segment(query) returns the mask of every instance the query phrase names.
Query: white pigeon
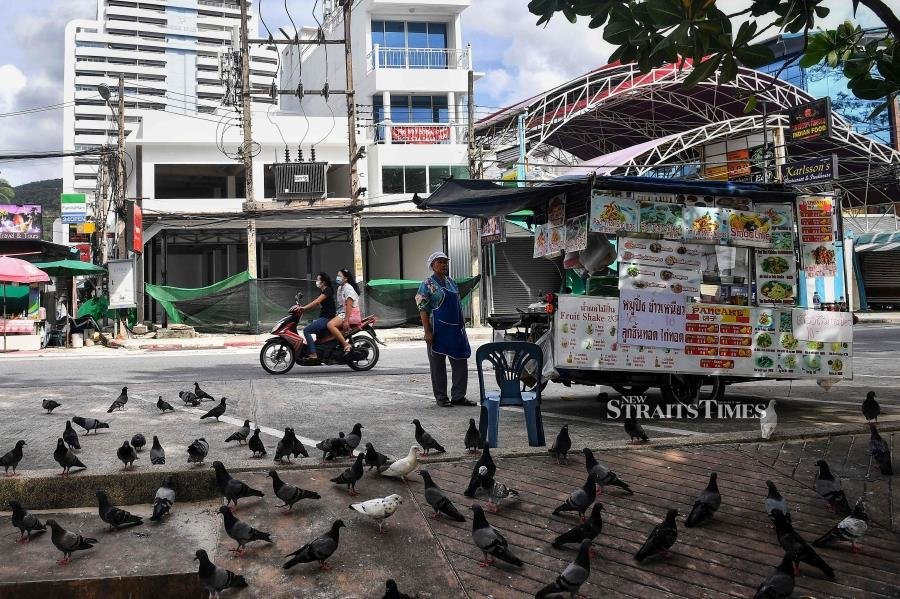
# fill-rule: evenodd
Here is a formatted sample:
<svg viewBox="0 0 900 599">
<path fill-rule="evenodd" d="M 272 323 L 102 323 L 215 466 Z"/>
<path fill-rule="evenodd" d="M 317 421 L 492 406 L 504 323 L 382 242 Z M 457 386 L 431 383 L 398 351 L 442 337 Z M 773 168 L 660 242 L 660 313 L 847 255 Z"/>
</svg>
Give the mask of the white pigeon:
<svg viewBox="0 0 900 599">
<path fill-rule="evenodd" d="M 411 446 L 408 456 L 397 460 L 390 465 L 387 469 L 382 472 L 382 475 L 407 480 L 407 475 L 416 469 L 418 465 L 417 455 L 419 450 L 418 446 Z"/>
<path fill-rule="evenodd" d="M 760 423 L 761 435 L 763 439 L 769 439 L 776 429 L 778 421 L 777 413 L 775 411 L 776 400 L 770 400 L 767 407 L 760 418 Z"/>
<path fill-rule="evenodd" d="M 358 503 L 350 504 L 350 508 L 376 521 L 379 527 L 379 533 L 383 532 L 384 521 L 396 512 L 402 501 L 401 495 L 393 494 L 386 497 L 373 499 Z"/>
</svg>

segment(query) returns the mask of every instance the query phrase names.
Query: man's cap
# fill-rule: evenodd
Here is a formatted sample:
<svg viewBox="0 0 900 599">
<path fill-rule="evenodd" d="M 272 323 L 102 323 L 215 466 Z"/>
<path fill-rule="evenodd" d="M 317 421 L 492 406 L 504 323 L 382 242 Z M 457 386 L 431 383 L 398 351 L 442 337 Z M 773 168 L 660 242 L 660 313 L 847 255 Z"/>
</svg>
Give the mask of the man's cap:
<svg viewBox="0 0 900 599">
<path fill-rule="evenodd" d="M 449 262 L 449 257 L 442 251 L 432 253 L 427 260 L 427 266 L 430 268 L 436 260 L 441 259 L 447 259 Z"/>
</svg>

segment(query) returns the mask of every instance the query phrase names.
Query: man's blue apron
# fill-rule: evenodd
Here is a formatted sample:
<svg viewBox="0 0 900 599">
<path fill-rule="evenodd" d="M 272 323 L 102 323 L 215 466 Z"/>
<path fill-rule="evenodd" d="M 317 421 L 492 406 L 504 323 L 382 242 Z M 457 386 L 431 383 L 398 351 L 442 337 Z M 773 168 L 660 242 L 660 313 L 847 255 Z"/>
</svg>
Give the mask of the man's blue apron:
<svg viewBox="0 0 900 599">
<path fill-rule="evenodd" d="M 444 292 L 444 300 L 438 308 L 434 309 L 431 315 L 431 320 L 433 335 L 432 349 L 434 353 L 446 355 L 455 359 L 468 359 L 472 352 L 465 331 L 465 325 L 463 321 L 459 293 L 451 290 L 441 284 L 437 277 L 431 277 Z"/>
</svg>

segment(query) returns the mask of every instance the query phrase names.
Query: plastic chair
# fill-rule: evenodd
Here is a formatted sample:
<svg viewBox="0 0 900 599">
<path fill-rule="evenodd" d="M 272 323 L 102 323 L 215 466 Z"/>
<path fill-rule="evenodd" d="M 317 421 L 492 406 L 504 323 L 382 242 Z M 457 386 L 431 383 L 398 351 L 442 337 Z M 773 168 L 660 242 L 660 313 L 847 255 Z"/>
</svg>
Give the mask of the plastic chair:
<svg viewBox="0 0 900 599">
<path fill-rule="evenodd" d="M 529 442 L 529 446 L 538 447 L 545 446 L 544 432 L 540 407 L 542 381 L 543 353 L 538 345 L 527 342 L 496 342 L 485 344 L 479 347 L 476 353 L 476 359 L 480 390 L 481 408 L 479 431 L 482 442 L 493 448 L 498 447 L 500 406 L 519 405 L 523 406 Z M 499 391 L 486 391 L 485 387 L 483 365 L 483 361 L 489 361 L 493 366 Z M 523 382 L 523 377 L 529 365 L 535 367 L 531 374 L 535 381 L 533 385 Z"/>
</svg>

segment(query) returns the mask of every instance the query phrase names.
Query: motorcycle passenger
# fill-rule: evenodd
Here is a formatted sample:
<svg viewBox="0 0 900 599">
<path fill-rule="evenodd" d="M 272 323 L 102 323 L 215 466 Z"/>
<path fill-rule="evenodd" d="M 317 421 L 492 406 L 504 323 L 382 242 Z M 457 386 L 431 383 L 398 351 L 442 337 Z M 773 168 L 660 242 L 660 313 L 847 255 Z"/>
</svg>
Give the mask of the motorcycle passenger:
<svg viewBox="0 0 900 599">
<path fill-rule="evenodd" d="M 320 364 L 313 335 L 326 330 L 329 322 L 336 314 L 334 291 L 331 280 L 328 274 L 321 271 L 317 276 L 315 284 L 320 291 L 320 295 L 302 308 L 305 312 L 316 306 L 320 306 L 318 317 L 309 323 L 303 330 L 309 353 L 305 360 L 306 364 Z"/>
<path fill-rule="evenodd" d="M 358 306 L 359 302 L 358 287 L 351 272 L 347 269 L 340 269 L 335 276 L 335 282 L 337 286 L 336 297 L 336 316 L 330 320 L 327 326 L 329 331 L 340 344 L 345 354 L 349 353 L 352 349 L 342 333 L 348 332 L 351 324 L 359 324 L 361 317 Z"/>
</svg>

